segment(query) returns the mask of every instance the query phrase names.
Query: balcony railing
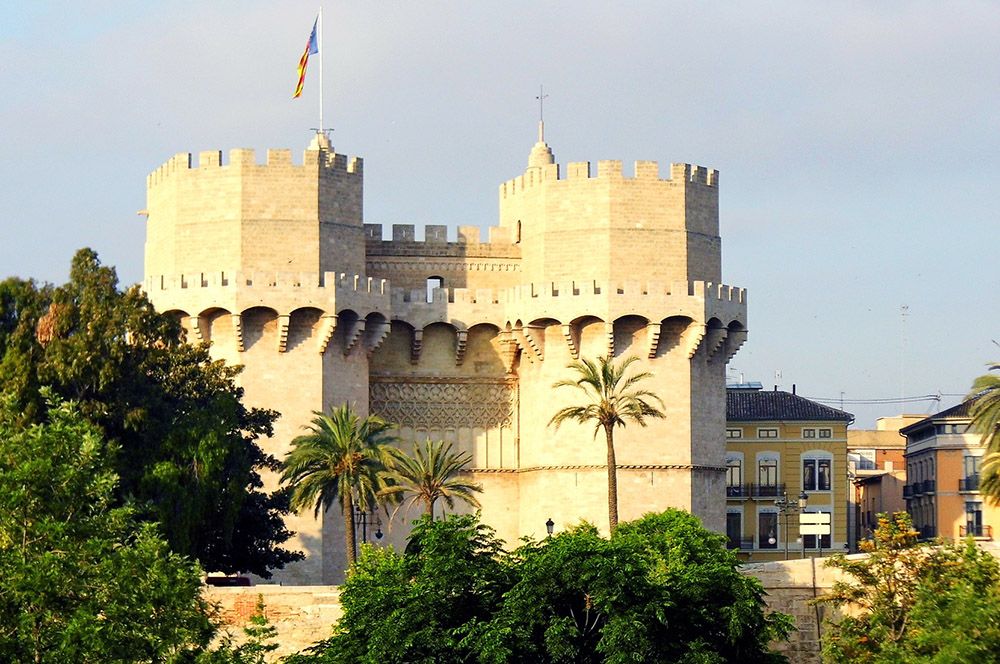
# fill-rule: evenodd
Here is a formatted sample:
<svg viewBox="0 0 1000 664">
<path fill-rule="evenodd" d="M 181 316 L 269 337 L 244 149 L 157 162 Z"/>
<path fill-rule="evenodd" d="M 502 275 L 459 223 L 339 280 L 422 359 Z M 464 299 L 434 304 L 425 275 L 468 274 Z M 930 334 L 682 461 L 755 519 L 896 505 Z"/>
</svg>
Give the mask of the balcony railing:
<svg viewBox="0 0 1000 664">
<path fill-rule="evenodd" d="M 959 531 L 960 537 L 973 536 L 971 537 L 992 540 L 992 529 L 991 525 L 984 525 L 980 525 L 971 527 L 965 526 L 960 526 Z"/>
<path fill-rule="evenodd" d="M 936 491 L 935 484 L 935 480 L 929 479 L 931 480 L 924 480 L 923 482 L 922 493 L 933 493 Z"/>
<path fill-rule="evenodd" d="M 903 485 L 903 495 L 904 499 L 908 499 L 913 497 L 914 495 L 913 489 L 913 485 L 909 484 Z"/>
<path fill-rule="evenodd" d="M 785 492 L 785 483 L 779 483 L 777 484 L 754 484 L 750 485 L 751 495 L 754 498 L 776 498 L 782 496 Z"/>
<path fill-rule="evenodd" d="M 918 529 L 919 535 L 920 540 L 928 540 L 936 538 L 936 530 L 934 526 L 928 526 L 923 526 Z"/>
<path fill-rule="evenodd" d="M 747 484 L 737 484 L 733 485 L 727 485 L 726 490 L 727 498 L 745 499 L 749 497 L 751 492 L 750 489 L 751 485 Z"/>
<path fill-rule="evenodd" d="M 754 538 L 752 537 L 731 537 L 728 539 L 727 546 L 728 549 L 751 550 L 754 548 Z"/>
<path fill-rule="evenodd" d="M 959 479 L 959 492 L 974 492 L 979 490 L 979 483 L 980 479 L 978 474 Z"/>
</svg>

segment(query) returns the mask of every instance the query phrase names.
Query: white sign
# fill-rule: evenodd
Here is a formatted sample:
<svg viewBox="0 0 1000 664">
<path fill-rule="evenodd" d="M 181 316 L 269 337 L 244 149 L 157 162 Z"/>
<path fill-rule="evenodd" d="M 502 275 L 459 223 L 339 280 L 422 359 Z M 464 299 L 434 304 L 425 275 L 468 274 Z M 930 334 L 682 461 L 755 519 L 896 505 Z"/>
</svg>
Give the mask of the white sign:
<svg viewBox="0 0 1000 664">
<path fill-rule="evenodd" d="M 816 512 L 811 513 L 801 513 L 799 516 L 799 520 L 800 524 L 831 524 L 831 517 L 830 513 Z"/>
<path fill-rule="evenodd" d="M 831 528 L 829 524 L 802 524 L 799 529 L 801 535 L 831 535 Z"/>
</svg>

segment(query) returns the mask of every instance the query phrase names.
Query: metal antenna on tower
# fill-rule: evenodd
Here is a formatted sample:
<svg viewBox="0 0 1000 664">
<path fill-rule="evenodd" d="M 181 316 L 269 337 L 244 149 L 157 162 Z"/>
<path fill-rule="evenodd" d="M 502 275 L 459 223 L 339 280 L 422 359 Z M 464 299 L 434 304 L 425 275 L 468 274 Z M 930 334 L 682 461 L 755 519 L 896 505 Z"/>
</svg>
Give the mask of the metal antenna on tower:
<svg viewBox="0 0 1000 664">
<path fill-rule="evenodd" d="M 906 344 L 906 329 L 905 325 L 906 319 L 909 315 L 909 306 L 903 303 L 900 308 L 900 397 L 901 401 L 905 399 L 905 366 Z"/>
<path fill-rule="evenodd" d="M 539 133 L 538 142 L 544 142 L 544 99 L 548 97 L 548 95 L 544 94 L 543 86 L 541 84 L 539 95 L 535 97 L 539 102 Z"/>
</svg>

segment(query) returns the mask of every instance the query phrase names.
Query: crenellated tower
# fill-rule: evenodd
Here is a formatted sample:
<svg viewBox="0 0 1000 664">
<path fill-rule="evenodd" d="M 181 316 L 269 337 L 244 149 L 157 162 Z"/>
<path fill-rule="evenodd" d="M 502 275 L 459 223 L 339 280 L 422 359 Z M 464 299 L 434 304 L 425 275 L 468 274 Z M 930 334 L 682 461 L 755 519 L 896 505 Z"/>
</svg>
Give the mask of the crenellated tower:
<svg viewBox="0 0 1000 664">
<path fill-rule="evenodd" d="M 561 528 L 585 519 L 607 529 L 605 448 L 591 428 L 566 424 L 556 432 L 546 423 L 573 395 L 551 389 L 575 358 L 634 355 L 654 377 L 646 386 L 662 396 L 668 417 L 645 428 L 630 426 L 618 434 L 619 500 L 623 520 L 669 506 L 689 508 L 713 529 L 724 529 L 725 366 L 746 338 L 746 292 L 721 283 L 717 171 L 673 163 L 663 178 L 656 162 L 637 162 L 631 175 L 616 161 L 570 164 L 562 171 L 540 129 L 524 174 L 499 186 L 500 223 L 483 236 L 479 226 L 461 226 L 452 238 L 445 226 L 426 225 L 419 240 L 413 225 L 395 224 L 386 239 L 381 225 L 362 223 L 362 161 L 336 154 L 320 134 L 296 166 L 287 150 L 269 150 L 266 164 L 256 164 L 252 151 L 234 150 L 224 165 L 218 153 L 203 153 L 196 168 L 188 155 L 177 156 L 150 176 L 145 286 L 157 308 L 181 316 L 190 338 L 211 341 L 213 354 L 246 367 L 242 379 L 249 403 L 283 413 L 268 449 L 280 458 L 314 411 L 347 402 L 397 423 L 403 446 L 426 437 L 446 439 L 472 454 L 472 476 L 484 485 L 483 516 L 511 544 L 523 535 L 543 536 L 549 517 Z M 330 583 L 343 578 L 342 521 L 338 513 L 292 520 L 309 560 L 278 575 L 284 583 Z M 389 529 L 391 541 L 402 542 L 408 528 L 403 518 Z"/>
</svg>

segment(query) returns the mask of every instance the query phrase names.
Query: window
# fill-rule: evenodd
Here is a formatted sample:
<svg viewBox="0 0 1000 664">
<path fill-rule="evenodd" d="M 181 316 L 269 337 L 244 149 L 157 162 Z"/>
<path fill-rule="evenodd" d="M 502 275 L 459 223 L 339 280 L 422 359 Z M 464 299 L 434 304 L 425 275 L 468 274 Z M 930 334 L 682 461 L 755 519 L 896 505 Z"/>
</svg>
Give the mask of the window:
<svg viewBox="0 0 1000 664">
<path fill-rule="evenodd" d="M 758 430 L 758 438 L 778 438 L 778 430 L 775 428 L 762 428 Z"/>
<path fill-rule="evenodd" d="M 803 477 L 803 489 L 806 491 L 831 491 L 831 473 L 832 459 L 828 456 L 824 456 L 812 455 L 804 457 L 802 461 Z"/>
<path fill-rule="evenodd" d="M 832 438 L 832 429 L 826 428 L 822 428 L 818 430 L 819 438 L 824 439 L 828 439 Z"/>
<path fill-rule="evenodd" d="M 808 550 L 817 548 L 817 535 L 802 535 L 802 542 L 804 549 Z M 819 544 L 821 548 L 828 549 L 832 547 L 831 535 L 821 535 Z M 807 513 L 822 513 L 831 514 L 830 525 L 830 529 L 832 533 L 833 524 L 832 513 L 828 510 L 807 510 Z"/>
<path fill-rule="evenodd" d="M 776 549 L 779 540 L 778 521 L 778 513 L 768 511 L 758 513 L 758 549 Z"/>
<path fill-rule="evenodd" d="M 739 428 L 730 428 L 726 430 L 726 439 L 737 439 L 742 438 L 743 431 Z"/>
<path fill-rule="evenodd" d="M 877 468 L 876 453 L 876 449 L 858 449 L 850 452 L 848 456 L 850 460 L 854 462 L 856 470 L 873 470 Z"/>
<path fill-rule="evenodd" d="M 979 476 L 980 468 L 981 457 L 977 456 L 965 456 L 963 461 L 964 473 L 964 478 L 969 478 Z"/>
<path fill-rule="evenodd" d="M 983 535 L 982 510 L 982 503 L 978 502 L 968 502 L 965 504 L 966 512 L 966 518 L 965 535 L 979 537 Z"/>
<path fill-rule="evenodd" d="M 444 281 L 442 277 L 436 276 L 427 277 L 426 286 L 426 301 L 429 303 L 433 301 L 433 291 L 436 289 L 440 289 L 444 287 Z"/>
<path fill-rule="evenodd" d="M 726 462 L 727 470 L 727 496 L 734 497 L 739 497 L 743 495 L 742 469 L 743 461 L 741 456 L 727 456 Z"/>
<path fill-rule="evenodd" d="M 742 534 L 742 513 L 737 511 L 728 511 L 726 517 L 726 530 L 728 541 L 728 548 L 733 549 L 737 549 L 741 548 Z"/>
<path fill-rule="evenodd" d="M 776 487 L 778 474 L 778 460 L 775 458 L 763 458 L 758 461 L 758 484 L 765 487 Z"/>
<path fill-rule="evenodd" d="M 816 428 L 802 428 L 802 438 L 816 438 Z"/>
</svg>

